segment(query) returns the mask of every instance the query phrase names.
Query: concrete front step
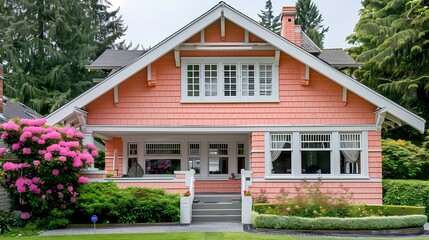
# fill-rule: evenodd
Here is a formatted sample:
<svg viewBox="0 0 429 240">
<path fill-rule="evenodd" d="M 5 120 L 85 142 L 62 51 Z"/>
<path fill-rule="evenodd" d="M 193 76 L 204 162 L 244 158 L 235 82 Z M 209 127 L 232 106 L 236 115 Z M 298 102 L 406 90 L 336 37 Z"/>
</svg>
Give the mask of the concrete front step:
<svg viewBox="0 0 429 240">
<path fill-rule="evenodd" d="M 241 203 L 239 202 L 227 202 L 211 203 L 207 203 L 199 202 L 197 203 L 193 203 L 193 209 L 241 209 Z"/>
<path fill-rule="evenodd" d="M 241 215 L 193 215 L 192 218 L 192 222 L 241 222 Z"/>
<path fill-rule="evenodd" d="M 241 194 L 232 194 L 228 193 L 218 194 L 210 193 L 212 194 L 206 194 L 196 193 L 194 199 L 192 214 L 192 222 L 241 222 Z"/>
<path fill-rule="evenodd" d="M 241 200 L 241 198 L 240 194 L 196 194 L 194 198 L 194 202 L 209 203 L 229 202 L 240 202 Z"/>
<path fill-rule="evenodd" d="M 241 209 L 193 209 L 192 211 L 192 215 L 195 216 L 203 215 L 208 216 L 212 216 L 225 215 L 229 216 L 234 215 L 241 215 Z"/>
</svg>

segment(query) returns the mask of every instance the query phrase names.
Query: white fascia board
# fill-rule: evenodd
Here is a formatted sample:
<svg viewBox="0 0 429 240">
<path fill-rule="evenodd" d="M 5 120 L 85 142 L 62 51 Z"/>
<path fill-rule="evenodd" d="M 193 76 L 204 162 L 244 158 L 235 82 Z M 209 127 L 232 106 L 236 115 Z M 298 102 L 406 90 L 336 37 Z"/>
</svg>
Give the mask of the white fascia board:
<svg viewBox="0 0 429 240">
<path fill-rule="evenodd" d="M 425 125 L 425 120 L 369 88 L 361 83 L 346 75 L 314 56 L 282 37 L 268 30 L 264 27 L 258 24 L 253 20 L 241 13 L 229 7 L 224 9 L 224 16 L 229 20 L 247 30 L 281 50 L 285 53 L 291 56 L 340 85 L 344 87 L 378 107 L 386 107 L 389 113 L 399 118 L 399 119 L 423 133 Z"/>
<path fill-rule="evenodd" d="M 76 107 L 81 108 L 88 104 L 117 85 L 124 81 L 160 57 L 172 50 L 178 45 L 194 35 L 221 17 L 221 10 L 224 9 L 225 4 L 219 4 L 218 6 L 212 9 L 184 27 L 163 41 L 129 64 L 125 67 L 119 70 L 106 79 L 63 106 L 46 117 L 47 121 L 47 124 L 52 125 L 57 123 L 72 113 L 73 109 Z"/>
</svg>

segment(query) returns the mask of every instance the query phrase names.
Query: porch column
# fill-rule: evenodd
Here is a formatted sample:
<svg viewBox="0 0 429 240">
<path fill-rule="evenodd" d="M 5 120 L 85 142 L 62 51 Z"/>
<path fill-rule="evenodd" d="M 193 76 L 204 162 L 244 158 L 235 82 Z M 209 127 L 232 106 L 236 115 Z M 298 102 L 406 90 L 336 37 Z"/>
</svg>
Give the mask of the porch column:
<svg viewBox="0 0 429 240">
<path fill-rule="evenodd" d="M 88 133 L 83 133 L 83 139 L 82 141 L 83 145 L 91 144 L 94 145 L 94 138 L 92 132 Z"/>
</svg>

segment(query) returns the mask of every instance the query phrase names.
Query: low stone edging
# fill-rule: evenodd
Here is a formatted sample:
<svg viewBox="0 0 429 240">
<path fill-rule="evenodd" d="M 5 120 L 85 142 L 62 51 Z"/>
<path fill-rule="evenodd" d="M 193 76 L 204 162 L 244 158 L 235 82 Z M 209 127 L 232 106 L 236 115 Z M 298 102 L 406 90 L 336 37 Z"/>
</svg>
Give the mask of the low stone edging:
<svg viewBox="0 0 429 240">
<path fill-rule="evenodd" d="M 132 224 L 126 223 L 111 223 L 107 224 L 103 223 L 96 223 L 96 228 L 114 228 L 129 227 L 133 227 L 152 226 L 180 226 L 180 222 L 167 222 L 165 223 L 130 223 Z M 69 229 L 78 228 L 94 228 L 94 224 L 92 223 L 88 223 L 86 224 L 69 224 L 65 227 Z"/>
</svg>

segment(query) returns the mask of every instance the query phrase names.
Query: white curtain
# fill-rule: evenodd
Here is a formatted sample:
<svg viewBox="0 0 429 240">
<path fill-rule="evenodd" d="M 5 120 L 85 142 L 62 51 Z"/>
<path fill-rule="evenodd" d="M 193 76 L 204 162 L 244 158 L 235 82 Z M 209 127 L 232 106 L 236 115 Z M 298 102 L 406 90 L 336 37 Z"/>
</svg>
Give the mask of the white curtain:
<svg viewBox="0 0 429 240">
<path fill-rule="evenodd" d="M 346 173 L 358 173 L 358 163 L 360 152 L 360 150 L 341 150 L 341 152 L 344 156 L 345 157 L 345 161 Z M 341 145 L 342 148 L 347 148 L 351 149 L 355 148 L 359 148 L 359 143 L 355 142 L 342 142 Z"/>
<path fill-rule="evenodd" d="M 282 152 L 283 151 L 271 151 L 271 161 L 273 162 L 279 157 Z"/>
</svg>

